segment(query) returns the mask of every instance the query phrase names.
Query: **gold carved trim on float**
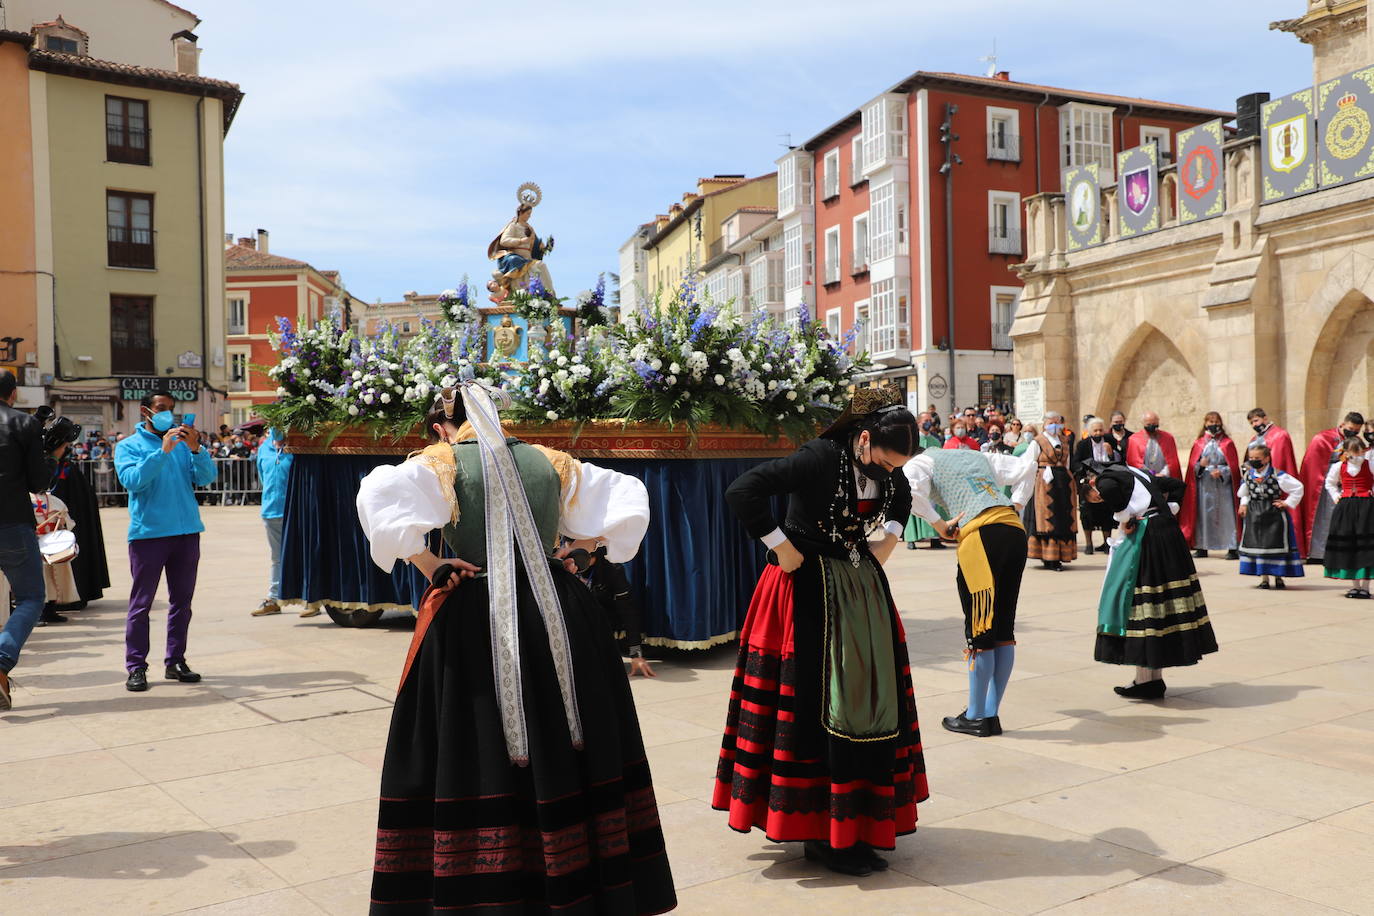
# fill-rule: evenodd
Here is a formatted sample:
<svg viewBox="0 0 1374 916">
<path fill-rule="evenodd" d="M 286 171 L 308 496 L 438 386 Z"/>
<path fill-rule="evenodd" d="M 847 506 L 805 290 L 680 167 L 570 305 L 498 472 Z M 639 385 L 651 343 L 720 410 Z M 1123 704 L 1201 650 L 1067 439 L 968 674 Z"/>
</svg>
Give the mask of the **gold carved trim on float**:
<svg viewBox="0 0 1374 916">
<path fill-rule="evenodd" d="M 795 443 L 754 432 L 728 429 L 712 425 L 701 426 L 694 435 L 682 425 L 675 429 L 664 425 L 637 424 L 629 426 L 618 420 L 592 420 L 581 423 L 562 421 L 508 427 L 509 434 L 527 442 L 565 452 L 577 458 L 651 459 L 770 458 L 791 454 L 795 449 Z M 286 436 L 285 450 L 293 454 L 391 455 L 403 457 L 431 443 L 417 433 L 396 440 L 376 439 L 363 427 L 345 427 L 339 430 L 328 429 L 318 436 L 312 437 L 293 432 Z"/>
</svg>

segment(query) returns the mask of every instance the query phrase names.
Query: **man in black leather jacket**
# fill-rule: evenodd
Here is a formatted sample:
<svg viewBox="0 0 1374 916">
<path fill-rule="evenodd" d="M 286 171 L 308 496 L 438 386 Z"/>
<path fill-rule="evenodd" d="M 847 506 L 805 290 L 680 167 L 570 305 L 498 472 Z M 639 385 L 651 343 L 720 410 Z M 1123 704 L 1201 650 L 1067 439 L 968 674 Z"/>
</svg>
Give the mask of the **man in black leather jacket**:
<svg viewBox="0 0 1374 916">
<path fill-rule="evenodd" d="M 41 424 L 31 416 L 12 407 L 17 395 L 17 380 L 10 371 L 0 371 L 0 567 L 9 583 L 17 604 L 0 633 L 0 711 L 11 707 L 9 673 L 17 663 L 21 649 L 39 618 L 45 599 L 43 564 L 37 541 L 35 517 L 30 494 L 48 490 L 54 466 L 43 453 Z"/>
</svg>

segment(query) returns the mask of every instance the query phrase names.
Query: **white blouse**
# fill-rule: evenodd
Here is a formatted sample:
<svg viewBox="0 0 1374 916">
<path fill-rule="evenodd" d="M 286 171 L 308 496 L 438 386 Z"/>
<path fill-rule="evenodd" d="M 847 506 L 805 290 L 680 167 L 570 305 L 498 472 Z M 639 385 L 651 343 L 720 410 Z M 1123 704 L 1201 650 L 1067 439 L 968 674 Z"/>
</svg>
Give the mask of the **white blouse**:
<svg viewBox="0 0 1374 916">
<path fill-rule="evenodd" d="M 1023 507 L 1031 497 L 1035 480 L 1036 459 L 1026 454 L 1019 456 L 985 453 L 984 457 L 989 461 L 996 485 L 1013 487 L 1010 499 L 1016 507 Z M 913 457 L 904 467 L 904 472 L 909 482 L 912 496 L 912 514 L 933 523 L 941 518 L 931 501 L 931 496 L 934 472 L 934 461 L 928 450 L 920 455 Z M 962 523 L 966 524 L 973 519 L 964 519 Z"/>
<path fill-rule="evenodd" d="M 411 459 L 399 465 L 378 466 L 363 479 L 356 500 L 359 521 L 369 542 L 372 559 L 380 567 L 389 571 L 396 561 L 424 551 L 426 534 L 449 523 L 452 509 L 437 475 L 425 463 Z M 598 538 L 605 543 L 608 561 L 621 564 L 635 558 L 650 521 L 648 494 L 643 482 L 634 477 L 581 462 L 561 496 L 559 534 L 572 539 Z"/>
<path fill-rule="evenodd" d="M 1358 463 L 1353 463 L 1349 459 L 1332 463 L 1324 480 L 1324 487 L 1326 492 L 1334 502 L 1338 502 L 1342 497 L 1342 490 L 1341 471 L 1342 467 L 1349 467 L 1349 472 L 1353 475 L 1358 474 L 1366 459 L 1361 458 Z"/>
</svg>

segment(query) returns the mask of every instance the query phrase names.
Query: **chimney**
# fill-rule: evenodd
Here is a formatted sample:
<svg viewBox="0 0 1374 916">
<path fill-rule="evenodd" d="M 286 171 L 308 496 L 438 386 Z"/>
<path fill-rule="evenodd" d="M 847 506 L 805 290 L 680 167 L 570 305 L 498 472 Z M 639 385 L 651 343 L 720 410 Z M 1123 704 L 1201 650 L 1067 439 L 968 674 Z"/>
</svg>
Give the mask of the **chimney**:
<svg viewBox="0 0 1374 916">
<path fill-rule="evenodd" d="M 258 244 L 257 247 L 260 252 L 265 254 L 269 254 L 269 234 L 267 230 L 260 228 L 256 230 Z"/>
<path fill-rule="evenodd" d="M 189 30 L 183 30 L 174 34 L 171 39 L 173 45 L 173 49 L 176 72 L 191 75 L 198 75 L 198 65 L 199 49 L 197 45 L 197 36 Z"/>
<path fill-rule="evenodd" d="M 999 71 L 995 73 L 994 78 L 998 80 L 1011 82 L 1010 71 Z"/>
<path fill-rule="evenodd" d="M 238 245 L 250 249 L 256 249 L 256 240 L 250 237 L 240 237 L 238 240 Z"/>
<path fill-rule="evenodd" d="M 226 246 L 234 245 L 234 237 L 232 233 L 226 232 L 224 235 L 224 241 Z"/>
</svg>

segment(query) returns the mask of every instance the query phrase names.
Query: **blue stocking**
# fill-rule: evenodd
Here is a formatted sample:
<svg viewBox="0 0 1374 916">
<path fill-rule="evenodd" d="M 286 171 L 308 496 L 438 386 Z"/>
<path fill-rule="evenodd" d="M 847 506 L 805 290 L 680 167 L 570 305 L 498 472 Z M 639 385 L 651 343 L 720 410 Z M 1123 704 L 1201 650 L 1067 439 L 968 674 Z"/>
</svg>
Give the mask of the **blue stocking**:
<svg viewBox="0 0 1374 916">
<path fill-rule="evenodd" d="M 1015 645 L 1010 645 L 997 646 L 991 654 L 995 656 L 995 668 L 986 702 L 985 710 L 986 716 L 997 716 L 1014 666 L 1015 654 Z"/>
<path fill-rule="evenodd" d="M 981 651 L 974 654 L 969 675 L 969 701 L 966 716 L 970 719 L 982 719 L 988 714 L 985 709 L 996 664 L 996 660 L 992 651 Z"/>
</svg>

